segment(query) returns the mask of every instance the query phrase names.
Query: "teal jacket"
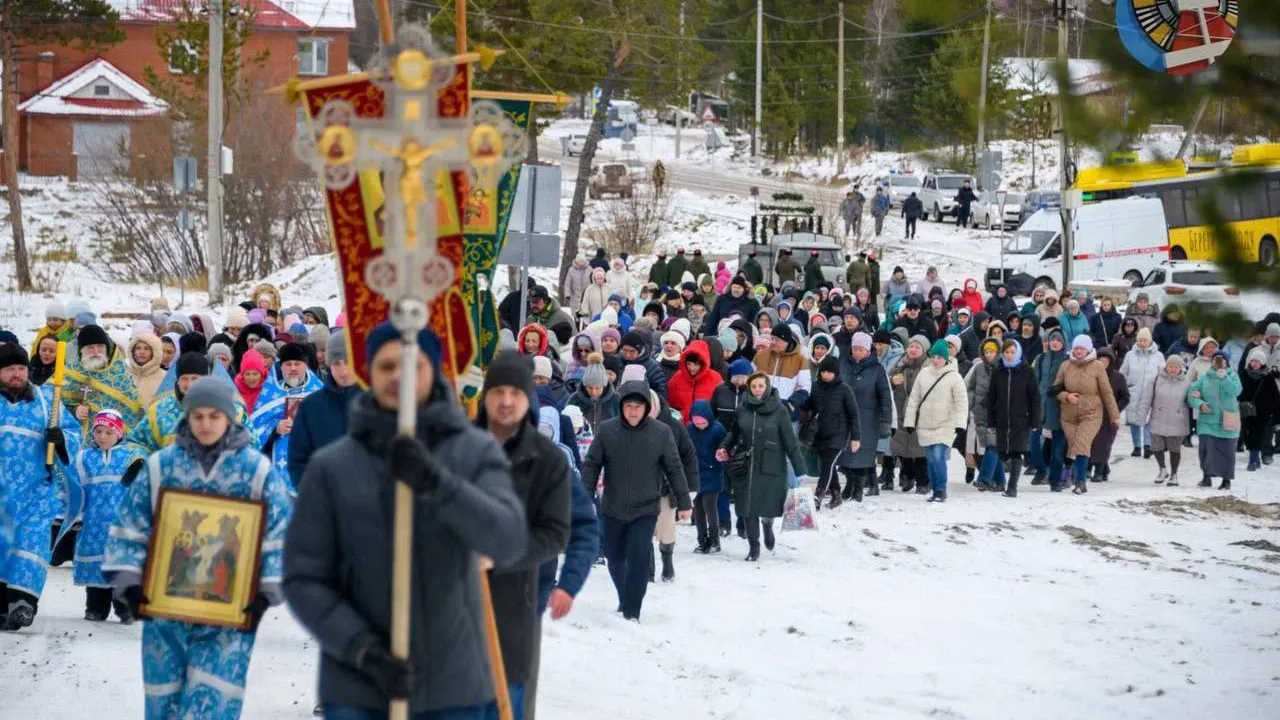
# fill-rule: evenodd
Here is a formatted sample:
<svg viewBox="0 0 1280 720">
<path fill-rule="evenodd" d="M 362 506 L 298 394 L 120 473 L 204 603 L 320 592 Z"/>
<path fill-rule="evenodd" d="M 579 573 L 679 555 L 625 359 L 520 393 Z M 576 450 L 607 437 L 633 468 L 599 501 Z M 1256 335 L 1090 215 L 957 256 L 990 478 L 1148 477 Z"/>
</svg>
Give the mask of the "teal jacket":
<svg viewBox="0 0 1280 720">
<path fill-rule="evenodd" d="M 1200 376 L 1188 389 L 1187 402 L 1191 407 L 1200 409 L 1196 426 L 1196 434 L 1228 439 L 1237 439 L 1240 435 L 1239 430 L 1227 430 L 1223 428 L 1223 412 L 1240 412 L 1238 397 L 1242 389 L 1242 384 L 1235 370 L 1227 369 L 1224 377 L 1219 377 L 1216 371 L 1210 370 Z M 1208 413 L 1201 408 L 1201 404 L 1209 406 Z"/>
</svg>

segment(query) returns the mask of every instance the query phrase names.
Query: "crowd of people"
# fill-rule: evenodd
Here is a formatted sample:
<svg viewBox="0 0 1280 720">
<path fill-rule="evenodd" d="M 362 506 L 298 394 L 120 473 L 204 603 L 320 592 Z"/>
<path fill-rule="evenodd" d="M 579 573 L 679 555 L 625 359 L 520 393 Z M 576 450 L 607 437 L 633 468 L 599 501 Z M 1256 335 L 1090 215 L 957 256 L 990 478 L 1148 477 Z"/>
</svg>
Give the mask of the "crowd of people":
<svg viewBox="0 0 1280 720">
<path fill-rule="evenodd" d="M 1054 492 L 1086 493 L 1090 482 L 1108 482 L 1119 427 L 1128 425 L 1133 457 L 1155 461 L 1154 473 L 1124 473 L 1129 478 L 1176 487 L 1183 448 L 1197 448 L 1202 486 L 1229 490 L 1242 451 L 1250 472 L 1273 461 L 1280 415 L 1280 313 L 1261 320 L 1250 337 L 1215 339 L 1207 328 L 1188 326 L 1175 306 L 1156 308 L 1143 294 L 1121 311 L 1111 299 L 1041 288 L 1020 305 L 1002 285 L 987 293 L 972 279 L 949 289 L 934 267 L 913 282 L 899 266 L 883 278 L 875 253 L 861 253 L 841 279 L 817 279 L 801 268 L 774 287 L 751 258 L 735 270 L 680 248 L 670 260 L 660 252 L 641 283 L 624 256 L 576 259 L 559 298 L 535 283 L 502 299 L 497 352 L 483 373 L 475 418 L 470 419 L 441 371 L 441 340 L 425 329 L 418 336 L 416 437 L 399 435 L 400 334 L 385 322 L 367 335 L 365 368 L 352 368 L 342 313 L 331 322 L 324 307 L 283 306 L 277 289 L 263 284 L 216 324 L 210 314 L 173 312 L 158 299 L 120 342 L 82 301 L 52 302 L 28 352 L 12 332 L 0 331 L 0 448 L 8 459 L 0 473 L 0 628 L 14 632 L 34 624 L 49 564 L 74 563 L 74 583 L 85 588 L 86 621 L 147 619 L 142 636 L 147 717 L 169 718 L 197 705 L 237 718 L 258 621 L 285 600 L 322 647 L 319 711 L 336 718 L 380 718 L 389 698 L 408 698 L 415 718 L 497 718 L 477 575 L 488 571 L 509 695 L 519 717 L 534 717 L 542 616 L 565 618 L 594 565 L 606 565 L 623 619 L 639 621 L 649 583 L 675 581 L 679 522 L 696 526 L 695 554 L 720 554 L 735 532 L 752 563 L 776 547 L 775 523 L 799 494 L 824 511 L 896 490 L 947 502 L 951 452 L 963 457 L 967 484 L 1016 499 L 1023 475 Z M 262 501 L 265 510 L 258 590 L 246 605 L 247 629 L 148 616 L 143 582 L 161 487 Z M 397 477 L 413 491 L 420 525 L 413 539 L 414 609 L 409 659 L 390 653 L 390 487 Z M 68 515 L 71 487 L 84 488 L 84 507 Z"/>
</svg>

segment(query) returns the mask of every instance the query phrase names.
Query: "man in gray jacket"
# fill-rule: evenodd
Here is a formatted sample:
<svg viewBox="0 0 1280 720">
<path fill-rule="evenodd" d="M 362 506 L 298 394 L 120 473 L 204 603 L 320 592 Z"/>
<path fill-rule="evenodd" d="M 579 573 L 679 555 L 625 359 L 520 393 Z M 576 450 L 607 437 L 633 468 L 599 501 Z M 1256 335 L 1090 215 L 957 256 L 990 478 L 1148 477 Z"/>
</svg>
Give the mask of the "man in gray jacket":
<svg viewBox="0 0 1280 720">
<path fill-rule="evenodd" d="M 400 356 L 399 334 L 388 322 L 375 328 L 367 341 L 370 391 L 352 402 L 348 434 L 316 453 L 307 467 L 285 543 L 285 593 L 292 611 L 321 644 L 320 697 L 327 717 L 359 716 L 385 711 L 391 698 L 407 698 L 413 718 L 482 717 L 486 706 L 494 700 L 479 587 L 478 556 L 488 556 L 499 568 L 514 565 L 526 551 L 528 527 L 521 503 L 513 491 L 508 461 L 494 437 L 470 424 L 454 398 L 454 392 L 440 374 L 440 340 L 427 329 L 418 334 L 416 437 L 396 434 Z M 410 653 L 406 661 L 389 652 L 394 491 L 397 478 L 408 485 L 415 495 Z"/>
<path fill-rule="evenodd" d="M 687 522 L 692 512 L 687 484 L 674 437 L 665 425 L 650 417 L 651 399 L 648 386 L 638 380 L 620 385 L 621 416 L 601 423 L 582 467 L 583 482 L 592 494 L 603 470 L 603 489 L 601 504 L 604 550 L 610 574 L 619 597 L 619 610 L 626 619 L 638 621 L 648 582 L 648 568 L 652 550 L 652 540 L 666 484 L 674 491 L 679 519 Z"/>
</svg>

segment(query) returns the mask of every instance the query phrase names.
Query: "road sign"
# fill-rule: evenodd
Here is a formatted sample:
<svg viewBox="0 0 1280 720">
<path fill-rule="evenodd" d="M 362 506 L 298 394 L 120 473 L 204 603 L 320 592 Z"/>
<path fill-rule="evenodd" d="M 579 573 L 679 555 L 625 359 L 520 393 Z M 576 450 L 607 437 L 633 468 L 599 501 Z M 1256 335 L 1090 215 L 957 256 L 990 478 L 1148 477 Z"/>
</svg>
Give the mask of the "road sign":
<svg viewBox="0 0 1280 720">
<path fill-rule="evenodd" d="M 558 234 L 536 233 L 530 235 L 523 232 L 512 231 L 507 233 L 507 239 L 497 261 L 502 264 L 518 266 L 551 268 L 558 267 L 560 259 L 560 238 Z"/>
<path fill-rule="evenodd" d="M 175 192 L 180 193 L 190 192 L 196 189 L 198 171 L 196 157 L 181 155 L 173 157 L 173 180 Z"/>
<path fill-rule="evenodd" d="M 561 193 L 561 167 L 553 165 L 535 165 L 527 164 L 522 167 L 509 220 L 508 227 L 525 233 L 529 228 L 529 220 L 527 211 L 530 177 L 536 185 L 534 201 L 534 216 L 532 229 L 534 233 L 554 234 L 559 232 Z"/>
<path fill-rule="evenodd" d="M 631 143 L 636 138 L 636 131 L 630 126 L 626 126 L 622 131 L 620 136 L 624 143 Z"/>
<path fill-rule="evenodd" d="M 704 107 L 701 118 L 704 122 L 716 122 L 717 117 L 713 109 L 709 106 Z"/>
</svg>

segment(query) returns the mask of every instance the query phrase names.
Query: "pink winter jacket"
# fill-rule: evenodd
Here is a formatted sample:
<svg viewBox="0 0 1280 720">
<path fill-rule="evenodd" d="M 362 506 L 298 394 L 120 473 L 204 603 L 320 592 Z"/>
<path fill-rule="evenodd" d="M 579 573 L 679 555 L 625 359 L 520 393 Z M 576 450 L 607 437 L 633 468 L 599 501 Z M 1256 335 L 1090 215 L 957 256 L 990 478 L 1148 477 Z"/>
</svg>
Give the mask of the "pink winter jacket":
<svg viewBox="0 0 1280 720">
<path fill-rule="evenodd" d="M 718 296 L 724 294 L 732 279 L 732 275 L 726 266 L 726 262 L 722 260 L 717 262 L 715 274 L 715 291 Z"/>
</svg>

